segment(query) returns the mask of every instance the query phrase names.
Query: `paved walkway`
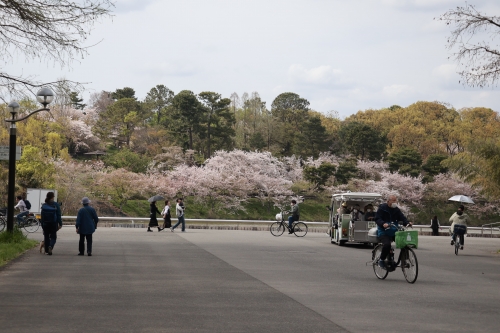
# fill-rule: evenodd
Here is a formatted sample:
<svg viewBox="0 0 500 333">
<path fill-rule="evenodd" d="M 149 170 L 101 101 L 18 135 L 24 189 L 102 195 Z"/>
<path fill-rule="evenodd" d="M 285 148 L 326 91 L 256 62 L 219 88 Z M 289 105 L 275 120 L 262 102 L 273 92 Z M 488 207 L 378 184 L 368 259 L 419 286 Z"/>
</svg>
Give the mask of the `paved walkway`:
<svg viewBox="0 0 500 333">
<path fill-rule="evenodd" d="M 500 280 L 500 257 L 495 253 L 500 247 L 500 239 L 466 238 L 466 249 L 455 257 L 446 237 L 421 237 L 421 248 L 416 252 L 421 266 L 418 281 L 413 285 L 406 283 L 401 271 L 394 272 L 384 281 L 377 280 L 371 268 L 364 265 L 370 257 L 370 249 L 359 246 L 340 247 L 330 244 L 325 234 L 309 234 L 304 238 L 286 235 L 276 238 L 267 232 L 199 230 L 189 230 L 185 233 L 175 232 L 148 233 L 143 229 L 99 228 L 94 237 L 94 256 L 77 256 L 78 238 L 72 227 L 64 227 L 60 232 L 53 256 L 41 255 L 35 249 L 0 271 L 0 332 L 297 332 L 472 332 L 497 332 L 500 309 L 498 287 Z M 37 233 L 31 237 L 41 240 L 41 234 Z M 465 289 L 461 295 L 456 291 L 460 288 Z"/>
</svg>

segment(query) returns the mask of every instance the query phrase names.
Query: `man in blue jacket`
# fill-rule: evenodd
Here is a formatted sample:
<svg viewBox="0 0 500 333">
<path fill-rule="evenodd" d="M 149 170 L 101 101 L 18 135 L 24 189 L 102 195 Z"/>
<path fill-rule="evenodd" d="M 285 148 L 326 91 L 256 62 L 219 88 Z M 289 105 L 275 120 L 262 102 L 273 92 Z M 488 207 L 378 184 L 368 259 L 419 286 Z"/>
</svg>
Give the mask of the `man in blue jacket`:
<svg viewBox="0 0 500 333">
<path fill-rule="evenodd" d="M 88 197 L 84 197 L 82 200 L 83 207 L 78 211 L 76 222 L 76 231 L 80 236 L 79 247 L 79 251 L 78 255 L 84 256 L 85 244 L 85 238 L 87 241 L 87 252 L 88 256 L 92 256 L 92 235 L 97 227 L 98 219 L 97 213 L 93 207 L 89 206 L 90 201 Z"/>
<path fill-rule="evenodd" d="M 389 225 L 393 223 L 397 226 L 401 221 L 404 226 L 411 224 L 398 207 L 397 202 L 397 197 L 394 195 L 390 195 L 386 203 L 380 205 L 376 213 L 375 220 L 378 227 L 378 237 L 383 246 L 379 262 L 379 267 L 386 268 L 385 262 L 384 262 L 391 249 L 391 242 L 394 240 L 397 227 Z"/>
</svg>

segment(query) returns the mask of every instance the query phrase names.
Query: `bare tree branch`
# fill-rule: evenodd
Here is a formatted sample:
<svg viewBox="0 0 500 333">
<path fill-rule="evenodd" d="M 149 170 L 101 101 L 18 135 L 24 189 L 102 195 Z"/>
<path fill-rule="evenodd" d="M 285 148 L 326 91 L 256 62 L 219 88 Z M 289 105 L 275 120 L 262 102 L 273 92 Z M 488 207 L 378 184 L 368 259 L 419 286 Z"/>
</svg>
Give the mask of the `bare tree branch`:
<svg viewBox="0 0 500 333">
<path fill-rule="evenodd" d="M 0 0 L 0 56 L 5 63 L 14 61 L 17 56 L 21 55 L 28 59 L 38 59 L 46 61 L 54 61 L 64 67 L 69 65 L 74 58 L 86 56 L 89 45 L 84 44 L 92 30 L 94 23 L 103 17 L 111 16 L 110 9 L 115 6 L 111 0 Z M 0 66 L 0 99 L 4 100 L 7 94 L 16 97 L 43 85 L 51 85 L 57 82 L 42 83 L 36 80 L 34 76 L 13 75 L 4 72 Z M 77 89 L 80 84 L 71 81 L 67 81 Z"/>
<path fill-rule="evenodd" d="M 482 88 L 488 86 L 496 86 L 500 75 L 500 50 L 494 48 L 490 43 L 500 35 L 500 16 L 487 16 L 477 11 L 475 7 L 466 3 L 465 7 L 458 7 L 447 12 L 437 19 L 443 21 L 448 25 L 454 26 L 450 36 L 447 41 L 447 48 L 451 50 L 458 49 L 458 51 L 452 53 L 452 58 L 464 69 L 457 73 L 462 77 L 461 83 L 469 86 Z M 477 38 L 484 39 L 488 34 L 490 38 L 488 42 L 483 40 L 475 41 Z"/>
</svg>

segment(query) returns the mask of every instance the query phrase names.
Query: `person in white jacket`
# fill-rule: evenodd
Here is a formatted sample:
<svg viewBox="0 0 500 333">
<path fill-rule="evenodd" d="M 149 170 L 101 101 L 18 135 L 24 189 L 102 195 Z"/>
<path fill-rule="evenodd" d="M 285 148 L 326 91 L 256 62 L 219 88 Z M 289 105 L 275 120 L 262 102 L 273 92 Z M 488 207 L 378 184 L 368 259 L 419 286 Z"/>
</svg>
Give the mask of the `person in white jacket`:
<svg viewBox="0 0 500 333">
<path fill-rule="evenodd" d="M 185 209 L 182 198 L 178 198 L 177 201 L 176 209 L 176 213 L 178 220 L 178 221 L 171 229 L 172 233 L 176 227 L 180 224 L 182 223 L 182 229 L 181 227 L 182 232 L 185 232 L 185 226 L 184 209 Z"/>
<path fill-rule="evenodd" d="M 466 233 L 467 229 L 467 223 L 471 221 L 470 220 L 469 216 L 464 212 L 465 208 L 463 205 L 460 205 L 457 211 L 450 217 L 449 222 L 451 223 L 450 230 L 452 234 L 451 246 L 455 244 L 457 234 L 460 236 L 461 248 L 463 251 L 464 241 L 464 234 Z M 458 227 L 458 229 L 461 229 L 465 231 L 460 232 L 455 232 L 455 226 L 462 226 L 462 228 Z"/>
</svg>

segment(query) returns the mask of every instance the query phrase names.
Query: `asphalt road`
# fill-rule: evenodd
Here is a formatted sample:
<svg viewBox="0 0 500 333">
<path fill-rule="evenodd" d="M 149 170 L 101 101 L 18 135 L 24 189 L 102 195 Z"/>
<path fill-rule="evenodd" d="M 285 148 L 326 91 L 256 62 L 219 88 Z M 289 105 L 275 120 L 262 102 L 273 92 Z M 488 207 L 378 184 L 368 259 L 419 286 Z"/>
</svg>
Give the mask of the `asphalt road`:
<svg viewBox="0 0 500 333">
<path fill-rule="evenodd" d="M 72 227 L 64 227 L 60 232 L 53 256 L 42 255 L 35 249 L 0 270 L 0 332 L 298 332 L 497 332 L 500 321 L 500 255 L 495 253 L 500 249 L 500 239 L 466 238 L 464 250 L 456 257 L 447 237 L 420 236 L 420 247 L 416 252 L 419 263 L 419 276 L 416 284 L 408 284 L 400 270 L 390 273 L 386 280 L 377 280 L 371 267 L 364 264 L 372 258 L 370 248 L 355 245 L 340 247 L 330 243 L 325 234 L 311 233 L 302 239 L 288 234 L 275 238 L 269 232 L 253 231 L 200 230 L 188 229 L 186 233 L 165 231 L 148 233 L 143 229 L 99 228 L 94 236 L 93 257 L 77 256 L 78 238 Z M 42 239 L 40 232 L 30 237 Z"/>
</svg>

